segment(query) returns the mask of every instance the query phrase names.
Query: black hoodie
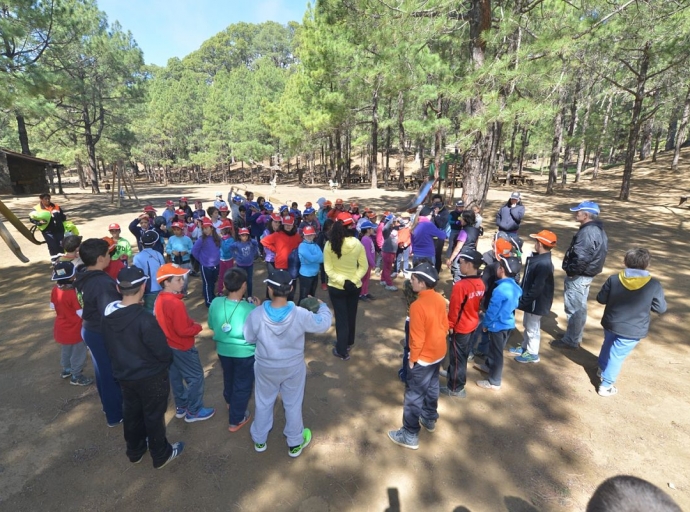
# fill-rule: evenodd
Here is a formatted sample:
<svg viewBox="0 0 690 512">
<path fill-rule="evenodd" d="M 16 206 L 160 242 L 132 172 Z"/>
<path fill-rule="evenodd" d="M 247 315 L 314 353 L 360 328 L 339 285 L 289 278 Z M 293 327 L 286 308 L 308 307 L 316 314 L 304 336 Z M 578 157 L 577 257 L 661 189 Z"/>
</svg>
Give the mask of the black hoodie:
<svg viewBox="0 0 690 512">
<path fill-rule="evenodd" d="M 116 282 L 107 274 L 100 270 L 85 270 L 78 273 L 75 280 L 75 287 L 81 296 L 80 298 L 83 308 L 82 321 L 83 319 L 83 328 L 91 332 L 102 333 L 101 320 L 106 307 L 109 303 L 120 300 L 121 296 L 117 289 Z"/>
<path fill-rule="evenodd" d="M 172 350 L 169 346 L 165 335 L 154 316 L 138 304 L 124 307 L 119 300 L 107 305 L 103 319 L 103 332 L 105 347 L 112 363 L 113 375 L 116 379 L 124 381 L 133 381 L 155 376 L 168 369 L 172 361 Z"/>
</svg>

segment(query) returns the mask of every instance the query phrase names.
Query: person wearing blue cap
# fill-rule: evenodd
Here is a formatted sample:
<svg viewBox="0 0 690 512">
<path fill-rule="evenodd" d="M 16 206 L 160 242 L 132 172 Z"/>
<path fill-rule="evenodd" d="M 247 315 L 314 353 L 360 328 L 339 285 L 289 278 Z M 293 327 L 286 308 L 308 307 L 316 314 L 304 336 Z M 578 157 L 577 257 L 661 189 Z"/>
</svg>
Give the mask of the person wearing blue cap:
<svg viewBox="0 0 690 512">
<path fill-rule="evenodd" d="M 584 201 L 569 210 L 575 213 L 575 220 L 580 223 L 580 227 L 573 238 L 563 260 L 562 268 L 567 274 L 564 283 L 564 307 L 568 323 L 565 334 L 561 339 L 553 340 L 550 345 L 554 348 L 565 349 L 576 349 L 580 346 L 587 317 L 587 302 L 589 290 L 593 278 L 603 270 L 608 248 L 608 241 L 602 222 L 598 219 L 600 209 L 597 203 L 590 201 Z"/>
<path fill-rule="evenodd" d="M 303 216 L 298 228 L 298 232 L 301 236 L 304 229 L 308 226 L 312 227 L 317 235 L 321 232 L 321 225 L 316 217 L 316 212 L 314 208 L 308 206 L 303 212 Z"/>
</svg>

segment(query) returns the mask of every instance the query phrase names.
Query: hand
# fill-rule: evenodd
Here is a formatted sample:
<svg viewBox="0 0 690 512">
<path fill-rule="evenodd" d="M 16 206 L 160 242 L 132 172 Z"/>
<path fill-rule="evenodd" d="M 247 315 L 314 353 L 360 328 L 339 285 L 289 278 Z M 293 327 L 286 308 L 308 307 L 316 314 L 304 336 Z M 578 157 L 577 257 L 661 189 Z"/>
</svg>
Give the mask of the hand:
<svg viewBox="0 0 690 512">
<path fill-rule="evenodd" d="M 488 328 L 487 327 L 483 327 L 482 330 L 482 332 L 488 332 Z"/>
<path fill-rule="evenodd" d="M 411 370 L 414 366 L 414 364 L 410 359 L 409 363 L 409 367 Z"/>
<path fill-rule="evenodd" d="M 358 287 L 355 284 L 355 283 L 349 280 L 346 280 L 344 283 L 344 290 L 349 292 L 353 292 L 357 290 Z"/>
</svg>

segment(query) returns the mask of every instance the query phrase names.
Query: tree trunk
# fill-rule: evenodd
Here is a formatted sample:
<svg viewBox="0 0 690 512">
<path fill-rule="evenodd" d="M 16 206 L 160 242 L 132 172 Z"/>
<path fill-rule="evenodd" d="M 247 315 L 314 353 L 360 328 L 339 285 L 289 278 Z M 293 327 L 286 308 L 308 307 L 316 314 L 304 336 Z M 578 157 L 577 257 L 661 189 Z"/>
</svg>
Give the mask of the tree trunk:
<svg viewBox="0 0 690 512">
<path fill-rule="evenodd" d="M 520 150 L 518 157 L 518 174 L 521 178 L 523 174 L 524 164 L 524 160 L 526 148 L 529 143 L 529 132 L 527 127 L 523 126 L 522 129 L 521 145 Z"/>
<path fill-rule="evenodd" d="M 678 168 L 681 146 L 685 141 L 687 134 L 687 129 L 690 118 L 690 89 L 689 87 L 686 96 L 682 116 L 679 128 L 677 132 L 674 151 L 674 155 L 672 163 L 672 171 L 678 172 Z"/>
<path fill-rule="evenodd" d="M 398 127 L 399 149 L 399 165 L 398 188 L 400 190 L 404 189 L 405 177 L 405 141 L 404 118 L 404 95 L 401 90 L 398 95 L 398 103 L 397 107 L 398 111 Z"/>
<path fill-rule="evenodd" d="M 80 189 L 84 190 L 86 187 L 87 183 L 82 164 L 81 160 L 78 156 L 76 159 L 77 172 L 79 180 L 79 183 Z"/>
<path fill-rule="evenodd" d="M 59 165 L 55 170 L 58 183 L 58 193 L 60 194 L 64 194 L 61 178 L 60 166 L 59 168 Z"/>
<path fill-rule="evenodd" d="M 339 127 L 335 133 L 334 137 L 335 147 L 336 181 L 342 184 L 343 180 L 343 170 L 342 147 L 341 132 Z"/>
<path fill-rule="evenodd" d="M 96 154 L 95 146 L 89 125 L 85 125 L 85 142 L 88 158 L 88 163 L 92 192 L 93 193 L 100 194 L 98 179 L 98 174 Z"/>
<path fill-rule="evenodd" d="M 552 141 L 552 145 L 549 168 L 549 176 L 546 193 L 548 195 L 552 195 L 554 192 L 553 187 L 557 180 L 558 165 L 563 138 L 563 120 L 565 113 L 565 108 L 560 108 L 557 113 L 554 120 L 554 135 Z"/>
<path fill-rule="evenodd" d="M 613 95 L 610 95 L 608 105 L 604 117 L 602 130 L 600 135 L 595 154 L 595 158 L 592 179 L 597 179 L 600 166 L 601 156 L 603 143 L 606 137 L 611 112 L 613 104 Z"/>
<path fill-rule="evenodd" d="M 26 127 L 25 122 L 23 115 L 17 113 L 16 118 L 18 130 L 18 134 L 22 152 L 22 154 L 27 155 L 31 155 Z"/>
<path fill-rule="evenodd" d="M 576 130 L 578 121 L 578 103 L 581 86 L 581 81 L 579 78 L 576 83 L 572 102 L 570 110 L 570 118 L 567 133 L 567 138 L 563 161 L 563 166 L 561 178 L 561 182 L 564 186 L 567 182 L 567 168 L 571 158 L 572 152 L 572 138 Z"/>
<path fill-rule="evenodd" d="M 377 179 L 378 179 L 377 173 L 378 163 L 378 131 L 379 121 L 378 117 L 379 85 L 379 81 L 378 78 L 372 98 L 372 116 L 371 139 L 372 151 L 369 166 L 369 172 L 371 183 L 371 189 L 377 189 L 378 187 Z"/>
<path fill-rule="evenodd" d="M 643 102 L 645 95 L 645 89 L 650 60 L 650 55 L 651 41 L 648 41 L 644 46 L 637 76 L 637 84 L 631 120 L 629 130 L 623 177 L 619 197 L 620 200 L 629 200 L 630 192 L 630 186 L 637 143 L 641 126 L 641 122 Z"/>
<path fill-rule="evenodd" d="M 654 123 L 654 119 L 649 119 L 645 124 L 642 130 L 642 139 L 640 149 L 640 161 L 645 160 L 649 155 L 651 151 L 653 134 Z"/>
<path fill-rule="evenodd" d="M 384 186 L 387 188 L 389 184 L 390 164 L 391 139 L 392 129 L 390 123 L 389 123 L 386 129 L 386 153 L 385 157 L 384 178 Z M 392 111 L 392 98 L 389 98 L 387 118 L 390 122 Z"/>
<path fill-rule="evenodd" d="M 680 108 L 675 108 L 672 113 L 667 132 L 665 146 L 665 151 L 669 151 L 675 148 L 675 139 L 677 131 L 679 114 L 680 114 Z"/>
<path fill-rule="evenodd" d="M 654 139 L 654 148 L 652 154 L 652 162 L 656 163 L 657 159 L 657 155 L 659 147 L 662 134 L 662 129 L 657 129 L 656 132 Z"/>
<path fill-rule="evenodd" d="M 514 162 L 515 152 L 515 143 L 517 134 L 520 129 L 518 121 L 517 115 L 516 115 L 513 126 L 511 137 L 510 151 L 509 155 L 508 170 L 508 174 L 511 174 Z M 500 174 L 500 168 L 499 171 Z"/>
<path fill-rule="evenodd" d="M 575 179 L 575 183 L 579 182 L 585 158 L 586 135 L 588 124 L 591 106 L 591 97 L 588 97 L 586 102 L 585 109 L 583 116 L 583 120 L 581 130 L 581 137 L 577 160 L 576 174 Z"/>
</svg>

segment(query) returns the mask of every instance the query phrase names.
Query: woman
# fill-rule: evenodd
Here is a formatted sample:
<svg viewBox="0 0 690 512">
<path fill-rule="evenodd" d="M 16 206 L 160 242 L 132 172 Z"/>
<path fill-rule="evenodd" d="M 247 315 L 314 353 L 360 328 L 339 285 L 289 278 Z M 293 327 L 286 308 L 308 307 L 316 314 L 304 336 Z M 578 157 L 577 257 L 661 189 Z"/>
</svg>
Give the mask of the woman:
<svg viewBox="0 0 690 512">
<path fill-rule="evenodd" d="M 334 310 L 336 325 L 336 345 L 333 351 L 333 355 L 345 361 L 349 359 L 349 351 L 354 343 L 358 302 L 362 284 L 362 279 L 365 275 L 369 266 L 364 246 L 356 237 L 354 228 L 355 224 L 351 215 L 344 212 L 338 215 L 330 233 L 330 239 L 326 243 L 324 249 L 324 265 L 328 280 L 328 291 Z"/>
<path fill-rule="evenodd" d="M 204 297 L 207 309 L 215 297 L 215 287 L 219 276 L 220 254 L 221 239 L 210 218 L 204 217 L 202 223 L 202 236 L 197 240 L 192 249 L 192 255 L 200 262 Z"/>
<path fill-rule="evenodd" d="M 476 218 L 474 212 L 470 210 L 465 210 L 460 217 L 462 228 L 457 237 L 457 242 L 451 256 L 446 263 L 448 267 L 452 272 L 454 276 L 454 283 L 461 278 L 459 266 L 456 261 L 460 252 L 466 252 L 472 250 L 476 250 L 478 239 L 480 235 L 479 229 L 475 227 Z"/>
</svg>

